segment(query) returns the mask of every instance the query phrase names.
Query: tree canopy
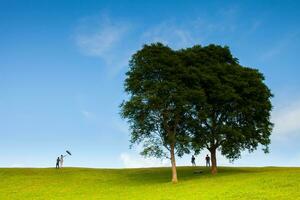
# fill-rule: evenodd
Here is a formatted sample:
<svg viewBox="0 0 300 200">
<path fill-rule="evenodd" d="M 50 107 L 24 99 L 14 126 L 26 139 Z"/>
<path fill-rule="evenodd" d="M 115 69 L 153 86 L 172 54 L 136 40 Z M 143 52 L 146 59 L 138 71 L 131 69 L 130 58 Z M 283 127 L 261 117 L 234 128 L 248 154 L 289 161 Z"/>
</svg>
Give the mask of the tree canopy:
<svg viewBox="0 0 300 200">
<path fill-rule="evenodd" d="M 191 110 L 189 99 L 202 95 L 202 90 L 190 90 L 185 84 L 185 80 L 188 79 L 186 70 L 176 52 L 161 43 L 146 45 L 140 50 L 132 56 L 130 63 L 130 70 L 126 73 L 127 77 L 125 81 L 125 91 L 130 95 L 129 100 L 124 102 L 121 106 L 122 110 L 121 115 L 129 120 L 131 131 L 131 142 L 139 144 L 143 141 L 143 149 L 142 154 L 146 156 L 165 157 L 170 158 L 172 166 L 172 181 L 177 183 L 177 177 L 175 155 L 180 156 L 189 152 L 189 143 L 187 131 L 184 125 L 187 119 L 186 114 Z"/>
<path fill-rule="evenodd" d="M 270 121 L 270 114 L 272 107 L 270 99 L 272 95 L 269 89 L 264 82 L 264 76 L 257 70 L 241 66 L 236 58 L 233 57 L 228 47 L 223 47 L 214 45 L 210 45 L 205 47 L 197 46 L 187 49 L 181 51 L 180 54 L 185 66 L 194 69 L 195 77 L 193 81 L 193 87 L 197 87 L 200 90 L 204 91 L 205 97 L 205 102 L 195 102 L 196 113 L 192 116 L 193 122 L 189 128 L 191 129 L 194 150 L 199 151 L 206 147 L 211 153 L 212 169 L 212 173 L 217 173 L 216 162 L 216 150 L 219 149 L 222 155 L 226 156 L 228 159 L 233 160 L 240 157 L 241 151 L 246 150 L 253 151 L 261 144 L 265 152 L 267 152 L 273 125 Z"/>
<path fill-rule="evenodd" d="M 172 167 L 172 181 L 177 182 L 176 162 L 175 155 L 180 156 L 193 150 L 197 153 L 206 148 L 211 152 L 212 172 L 216 174 L 216 150 L 220 150 L 223 155 L 232 160 L 238 158 L 243 150 L 253 151 L 261 144 L 267 152 L 272 126 L 270 119 L 270 112 L 272 108 L 270 100 L 272 94 L 264 82 L 264 77 L 258 70 L 241 66 L 237 59 L 233 57 L 228 47 L 213 45 L 202 47 L 198 45 L 186 49 L 174 50 L 160 43 L 145 45 L 133 55 L 130 61 L 130 68 L 126 75 L 124 87 L 130 98 L 121 104 L 121 115 L 128 120 L 131 130 L 131 144 L 140 144 L 144 147 L 141 155 L 170 158 Z"/>
</svg>

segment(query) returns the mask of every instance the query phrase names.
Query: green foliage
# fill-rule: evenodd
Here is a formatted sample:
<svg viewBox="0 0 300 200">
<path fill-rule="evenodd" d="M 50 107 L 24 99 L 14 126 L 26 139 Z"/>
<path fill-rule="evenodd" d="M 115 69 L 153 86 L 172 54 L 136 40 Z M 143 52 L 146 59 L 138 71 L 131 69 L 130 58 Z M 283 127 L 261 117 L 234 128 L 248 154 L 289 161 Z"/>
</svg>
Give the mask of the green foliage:
<svg viewBox="0 0 300 200">
<path fill-rule="evenodd" d="M 259 145 L 263 145 L 263 150 L 267 152 L 273 125 L 270 121 L 270 114 L 272 107 L 270 99 L 272 95 L 269 89 L 264 82 L 264 76 L 258 70 L 246 67 L 240 65 L 237 58 L 233 57 L 228 47 L 224 47 L 216 45 L 209 45 L 204 47 L 197 45 L 191 48 L 174 50 L 160 43 L 145 46 L 131 57 L 130 70 L 126 73 L 127 77 L 125 81 L 125 90 L 129 95 L 129 100 L 122 103 L 121 115 L 129 121 L 131 129 L 131 143 L 143 144 L 142 156 L 168 157 L 173 147 L 177 150 L 177 155 L 181 156 L 193 149 L 197 154 L 205 147 L 212 153 L 212 166 L 216 167 L 215 153 L 218 148 L 224 156 L 231 160 L 239 158 L 242 151 L 247 150 L 252 153 Z"/>
<path fill-rule="evenodd" d="M 270 100 L 272 96 L 271 92 L 264 83 L 264 77 L 258 70 L 244 67 L 239 64 L 237 59 L 232 56 L 228 47 L 210 45 L 206 47 L 195 46 L 180 52 L 184 65 L 193 69 L 195 76 L 193 82 L 193 86 L 204 92 L 206 98 L 204 102 L 195 102 L 197 113 L 193 117 L 194 122 L 191 124 L 194 138 L 193 144 L 195 150 L 198 151 L 205 147 L 211 150 L 220 148 L 222 154 L 232 160 L 238 158 L 243 150 L 249 150 L 250 152 L 256 149 L 259 144 L 264 145 L 264 152 L 268 151 L 269 138 L 272 130 L 273 125 L 270 121 L 270 114 L 272 107 Z"/>
<path fill-rule="evenodd" d="M 122 103 L 121 108 L 121 116 L 129 120 L 131 131 L 131 143 L 143 144 L 143 150 L 142 155 L 160 157 L 169 157 L 169 152 L 174 145 L 177 155 L 181 156 L 185 153 L 190 152 L 188 147 L 189 141 L 183 125 L 187 119 L 184 115 L 190 111 L 190 104 L 189 99 L 200 91 L 191 91 L 185 84 L 185 80 L 188 79 L 186 69 L 175 52 L 167 46 L 157 43 L 158 44 L 146 45 L 140 50 L 132 56 L 130 63 L 130 70 L 126 73 L 127 77 L 125 81 L 125 90 L 129 95 L 129 100 Z"/>
</svg>

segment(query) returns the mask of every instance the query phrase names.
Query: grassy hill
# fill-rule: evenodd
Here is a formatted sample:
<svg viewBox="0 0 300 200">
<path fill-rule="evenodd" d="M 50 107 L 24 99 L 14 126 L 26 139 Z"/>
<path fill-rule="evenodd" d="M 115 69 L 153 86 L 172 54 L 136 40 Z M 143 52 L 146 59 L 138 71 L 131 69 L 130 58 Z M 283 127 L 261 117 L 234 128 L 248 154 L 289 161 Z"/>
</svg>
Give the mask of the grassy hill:
<svg viewBox="0 0 300 200">
<path fill-rule="evenodd" d="M 77 168 L 66 168 L 57 170 L 49 168 L 41 169 L 8 169 L 0 168 L 0 199 L 73 199 L 122 199 L 149 200 L 155 199 L 174 200 L 229 199 L 277 199 L 300 199 L 300 168 L 277 168 L 273 167 L 257 168 L 229 168 L 223 167 L 219 168 L 219 174 L 215 176 L 210 175 L 208 169 L 202 167 L 201 169 L 205 171 L 201 174 L 194 174 L 193 171 L 200 168 L 187 167 L 178 167 L 179 183 L 175 185 L 169 182 L 171 173 L 169 168 L 120 169 L 99 169 Z"/>
</svg>

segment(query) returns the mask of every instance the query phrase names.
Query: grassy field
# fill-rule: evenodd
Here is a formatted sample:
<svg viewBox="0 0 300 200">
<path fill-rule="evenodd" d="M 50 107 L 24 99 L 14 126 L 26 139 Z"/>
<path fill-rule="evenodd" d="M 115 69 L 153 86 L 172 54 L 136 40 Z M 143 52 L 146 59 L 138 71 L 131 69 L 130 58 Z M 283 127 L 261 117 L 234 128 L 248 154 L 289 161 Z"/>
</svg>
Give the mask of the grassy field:
<svg viewBox="0 0 300 200">
<path fill-rule="evenodd" d="M 278 200 L 289 199 L 300 199 L 300 168 L 277 168 L 273 167 L 259 168 L 227 168 L 223 167 L 219 168 L 219 174 L 214 176 L 210 175 L 208 169 L 202 167 L 201 169 L 205 171 L 201 174 L 194 174 L 193 171 L 200 168 L 187 167 L 178 167 L 179 184 L 174 184 L 170 183 L 170 168 L 164 168 L 124 169 L 98 169 L 76 168 L 66 168 L 57 170 L 49 168 L 41 169 L 8 169 L 0 168 L 0 199 L 72 199 L 125 199 L 146 200 L 155 199 L 174 200 L 229 199 L 260 199 L 274 199 Z"/>
</svg>

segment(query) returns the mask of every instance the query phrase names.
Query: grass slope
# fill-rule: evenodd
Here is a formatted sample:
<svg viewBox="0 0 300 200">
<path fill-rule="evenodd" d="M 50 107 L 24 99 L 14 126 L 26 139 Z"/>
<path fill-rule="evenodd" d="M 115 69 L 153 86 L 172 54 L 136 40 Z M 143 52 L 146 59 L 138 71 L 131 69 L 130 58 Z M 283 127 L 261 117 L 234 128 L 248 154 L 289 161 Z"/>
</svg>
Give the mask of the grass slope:
<svg viewBox="0 0 300 200">
<path fill-rule="evenodd" d="M 277 168 L 273 167 L 259 168 L 227 168 L 223 167 L 219 168 L 219 174 L 215 176 L 210 175 L 207 168 L 203 168 L 204 174 L 193 174 L 194 170 L 200 168 L 186 167 L 178 167 L 179 183 L 175 185 L 169 182 L 171 170 L 167 168 L 122 169 L 91 169 L 83 168 L 45 169 L 8 169 L 0 168 L 0 199 L 73 199 L 125 199 L 146 200 L 155 199 L 174 200 L 229 199 L 260 199 L 300 199 L 300 168 Z"/>
</svg>

